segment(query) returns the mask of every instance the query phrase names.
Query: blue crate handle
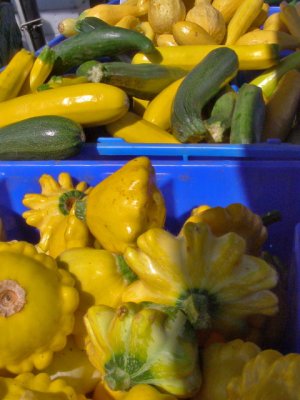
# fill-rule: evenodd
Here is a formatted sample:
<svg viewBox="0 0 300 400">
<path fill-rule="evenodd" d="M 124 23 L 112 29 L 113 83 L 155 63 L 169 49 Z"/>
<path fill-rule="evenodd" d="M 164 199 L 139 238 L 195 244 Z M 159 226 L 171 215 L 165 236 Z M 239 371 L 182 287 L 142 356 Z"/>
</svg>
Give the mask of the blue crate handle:
<svg viewBox="0 0 300 400">
<path fill-rule="evenodd" d="M 115 138 L 99 137 L 97 140 L 97 151 L 100 156 L 144 156 L 165 158 L 176 157 L 186 161 L 193 159 L 215 158 L 220 159 L 227 158 L 225 159 L 233 158 L 269 160 L 300 160 L 300 145 L 288 143 L 282 143 L 277 139 L 270 139 L 265 143 L 261 143 L 248 145 L 238 144 L 146 144 L 129 143 L 120 138 Z"/>
</svg>

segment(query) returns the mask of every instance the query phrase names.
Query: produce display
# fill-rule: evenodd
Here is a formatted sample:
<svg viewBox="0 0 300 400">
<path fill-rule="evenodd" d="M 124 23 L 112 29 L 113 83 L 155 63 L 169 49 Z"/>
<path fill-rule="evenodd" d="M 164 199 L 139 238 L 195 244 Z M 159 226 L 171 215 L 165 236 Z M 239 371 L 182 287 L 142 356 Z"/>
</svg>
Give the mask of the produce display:
<svg viewBox="0 0 300 400">
<path fill-rule="evenodd" d="M 39 176 L 40 192 L 27 192 L 20 200 L 26 208 L 22 215 L 25 223 L 37 231 L 39 238 L 36 243 L 14 240 L 6 241 L 3 234 L 0 243 L 1 275 L 0 284 L 0 321 L 1 327 L 0 356 L 0 395 L 3 399 L 27 397 L 39 399 L 81 400 L 148 399 L 174 400 L 178 399 L 203 400 L 249 399 L 249 389 L 259 400 L 267 395 L 269 400 L 278 399 L 276 387 L 270 383 L 276 381 L 285 400 L 299 399 L 300 355 L 295 353 L 284 354 L 280 350 L 287 319 L 287 289 L 285 271 L 273 255 L 264 251 L 269 223 L 276 221 L 276 212 L 260 216 L 241 203 L 234 203 L 222 208 L 201 204 L 190 211 L 177 234 L 166 230 L 167 206 L 163 195 L 157 184 L 155 171 L 149 158 L 142 156 L 130 160 L 114 172 L 92 186 L 86 181 L 75 183 L 69 173 L 63 172 L 56 177 L 46 174 Z"/>
<path fill-rule="evenodd" d="M 0 124 L 4 141 L 8 143 L 1 152 L 0 159 L 62 159 L 78 154 L 81 146 L 71 144 L 72 150 L 54 150 L 64 139 L 68 132 L 67 124 L 53 136 L 53 152 L 21 151 L 31 139 L 30 134 L 20 133 L 24 124 L 35 124 L 29 119 L 39 117 L 47 118 L 62 117 L 81 125 L 81 143 L 93 141 L 88 132 L 91 127 L 98 129 L 98 137 L 109 136 L 120 138 L 131 143 L 181 144 L 198 143 L 252 144 L 265 142 L 269 139 L 278 139 L 283 142 L 299 143 L 299 88 L 297 84 L 300 62 L 299 43 L 300 3 L 281 1 L 275 12 L 264 0 L 225 1 L 215 0 L 127 0 L 121 4 L 99 4 L 83 11 L 77 18 L 61 20 L 57 29 L 66 37 L 50 47 L 46 45 L 37 56 L 22 48 L 13 56 L 0 75 L 0 98 L 2 109 Z M 45 137 L 52 140 L 42 124 L 36 123 L 35 140 L 43 145 Z M 13 153 L 9 150 L 15 147 L 4 134 L 12 124 L 19 145 Z"/>
</svg>

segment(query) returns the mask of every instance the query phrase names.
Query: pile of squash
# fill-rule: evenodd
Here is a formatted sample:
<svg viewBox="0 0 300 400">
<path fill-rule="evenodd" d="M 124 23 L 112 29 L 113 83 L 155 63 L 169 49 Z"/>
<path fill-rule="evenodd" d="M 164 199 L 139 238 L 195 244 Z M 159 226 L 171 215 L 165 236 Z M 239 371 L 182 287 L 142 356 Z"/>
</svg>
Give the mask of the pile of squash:
<svg viewBox="0 0 300 400">
<path fill-rule="evenodd" d="M 299 45 L 300 36 L 299 23 L 300 2 L 293 6 L 284 1 L 280 2 L 280 11 L 270 14 L 270 5 L 262 0 L 181 0 L 127 0 L 119 4 L 100 4 L 84 11 L 79 15 L 79 19 L 92 16 L 96 17 L 110 24 L 142 32 L 159 46 L 196 45 L 208 44 L 217 45 L 222 44 L 227 45 L 238 44 L 245 45 L 267 43 L 277 43 L 281 49 L 296 49 Z M 65 36 L 70 36 L 76 34 L 76 19 L 67 18 L 61 21 L 58 26 L 58 31 Z"/>
<path fill-rule="evenodd" d="M 22 48 L 0 74 L 0 99 L 1 103 L 0 128 L 3 140 L 1 159 L 43 158 L 42 153 L 36 154 L 34 148 L 21 152 L 22 148 L 37 139 L 40 148 L 47 149 L 51 136 L 38 119 L 31 122 L 30 118 L 51 117 L 67 118 L 80 126 L 75 129 L 77 137 L 65 153 L 60 152 L 60 145 L 69 132 L 66 126 L 52 137 L 56 151 L 43 154 L 45 158 L 67 158 L 77 152 L 86 138 L 82 130 L 99 126 L 99 136 L 108 135 L 134 143 L 180 144 L 185 143 L 222 143 L 245 144 L 266 142 L 270 139 L 299 143 L 300 76 L 299 28 L 299 6 L 280 2 L 280 12 L 267 16 L 268 7 L 262 1 L 224 2 L 198 0 L 189 5 L 179 0 L 129 0 L 120 5 L 102 4 L 86 10 L 73 22 L 73 34 L 51 47 L 45 46 L 37 56 Z M 160 46 L 159 37 L 173 34 L 179 25 L 195 24 L 200 31 L 195 35 L 200 38 L 211 36 L 211 41 L 189 44 L 185 42 L 177 46 Z M 34 139 L 28 129 L 34 125 Z M 291 52 L 283 58 L 281 50 Z M 135 20 L 137 25 L 129 23 Z"/>
<path fill-rule="evenodd" d="M 258 400 L 262 398 L 292 400 L 299 399 L 300 354 L 283 354 L 278 350 L 286 330 L 288 317 L 286 275 L 274 257 L 262 251 L 268 235 L 265 219 L 238 202 L 221 208 L 202 205 L 193 209 L 177 233 L 170 233 L 165 226 L 167 210 L 164 198 L 156 183 L 155 171 L 148 157 L 136 157 L 92 187 L 85 181 L 74 184 L 69 173 L 61 172 L 57 178 L 44 173 L 40 178 L 41 193 L 26 193 L 22 201 L 27 210 L 22 214 L 26 223 L 38 230 L 39 236 L 36 245 L 22 240 L 0 241 L 0 393 L 1 399 L 102 400 L 174 400 L 182 398 L 193 400 Z"/>
</svg>

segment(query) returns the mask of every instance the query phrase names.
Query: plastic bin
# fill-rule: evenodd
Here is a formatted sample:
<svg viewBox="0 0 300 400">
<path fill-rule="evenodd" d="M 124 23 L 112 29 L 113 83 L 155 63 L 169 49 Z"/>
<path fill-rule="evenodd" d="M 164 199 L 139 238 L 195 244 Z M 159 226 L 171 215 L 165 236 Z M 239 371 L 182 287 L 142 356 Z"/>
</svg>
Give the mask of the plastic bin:
<svg viewBox="0 0 300 400">
<path fill-rule="evenodd" d="M 239 202 L 247 206 L 256 213 L 262 215 L 271 210 L 280 210 L 283 219 L 269 227 L 269 236 L 265 249 L 278 256 L 287 265 L 292 265 L 293 255 L 294 229 L 300 217 L 300 187 L 299 183 L 300 169 L 300 161 L 288 162 L 283 161 L 233 160 L 216 160 L 188 161 L 152 160 L 156 172 L 157 182 L 165 198 L 167 213 L 166 228 L 176 234 L 193 207 L 203 204 L 207 204 L 211 206 L 225 206 L 231 203 Z M 40 193 L 39 177 L 45 173 L 57 178 L 60 172 L 66 172 L 70 173 L 75 182 L 83 180 L 93 186 L 126 163 L 126 159 L 118 160 L 87 161 L 83 160 L 67 160 L 56 162 L 0 162 L 0 216 L 3 220 L 8 239 L 26 240 L 35 243 L 38 239 L 37 233 L 35 229 L 26 225 L 21 215 L 26 209 L 22 204 L 23 196 L 27 193 Z M 297 329 L 297 339 L 300 334 L 299 318 L 293 317 L 289 325 L 289 335 Z M 297 252 L 297 263 L 300 268 L 300 229 L 298 225 L 296 238 Z M 300 352 L 300 344 L 293 338 L 289 341 L 288 350 Z M 300 299 L 299 292 L 295 300 L 299 305 Z M 296 316 L 300 316 L 299 307 Z M 295 273 L 291 274 L 293 282 Z"/>
</svg>

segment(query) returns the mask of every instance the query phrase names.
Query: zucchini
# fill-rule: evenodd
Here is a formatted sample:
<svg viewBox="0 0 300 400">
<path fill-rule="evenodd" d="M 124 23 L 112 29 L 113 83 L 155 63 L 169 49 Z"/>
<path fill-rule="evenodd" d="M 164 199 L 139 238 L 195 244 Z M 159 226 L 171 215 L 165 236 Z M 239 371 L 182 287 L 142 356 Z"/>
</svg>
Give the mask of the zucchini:
<svg viewBox="0 0 300 400">
<path fill-rule="evenodd" d="M 82 64 L 76 71 L 77 76 L 85 76 L 91 82 L 102 82 L 116 86 L 124 90 L 127 94 L 142 99 L 151 100 L 166 87 L 176 80 L 186 75 L 188 73 L 181 68 L 152 64 L 131 64 L 124 62 L 108 62 L 102 63 L 95 61 L 88 61 Z"/>
<path fill-rule="evenodd" d="M 238 72 L 238 57 L 234 51 L 225 47 L 221 47 L 212 51 L 185 77 L 178 90 L 175 96 L 172 109 L 171 120 L 171 130 L 173 134 L 180 142 L 187 143 L 200 142 L 207 139 L 208 132 L 203 117 L 202 113 L 205 106 Z"/>
<path fill-rule="evenodd" d="M 205 121 L 205 124 L 210 136 L 208 139 L 209 142 L 216 143 L 220 143 L 229 142 L 229 136 L 231 124 L 232 117 L 235 105 L 236 97 L 236 92 L 232 91 L 224 93 L 218 98 L 213 106 L 211 113 L 210 118 Z"/>
<path fill-rule="evenodd" d="M 55 160 L 67 158 L 77 154 L 85 140 L 85 135 L 81 125 L 67 118 L 58 116 L 53 116 L 49 115 L 29 118 L 6 126 L 0 129 L 0 138 L 1 142 L 0 151 L 0 160 Z"/>
<path fill-rule="evenodd" d="M 53 70 L 53 75 L 59 75 L 68 71 L 72 68 L 78 66 L 84 62 L 93 59 L 97 59 L 104 56 L 113 56 L 131 51 L 138 51 L 144 53 L 149 53 L 155 51 L 154 43 L 145 36 L 139 32 L 119 27 L 109 25 L 99 19 L 97 27 L 88 29 L 80 32 L 76 35 L 70 37 L 53 47 L 56 55 Z M 91 17 L 86 17 L 84 22 L 88 24 Z"/>
<path fill-rule="evenodd" d="M 265 118 L 265 104 L 261 88 L 255 85 L 244 83 L 238 92 L 235 106 L 232 118 L 230 137 L 230 143 L 235 144 L 248 144 L 260 142 L 263 130 Z"/>
</svg>

